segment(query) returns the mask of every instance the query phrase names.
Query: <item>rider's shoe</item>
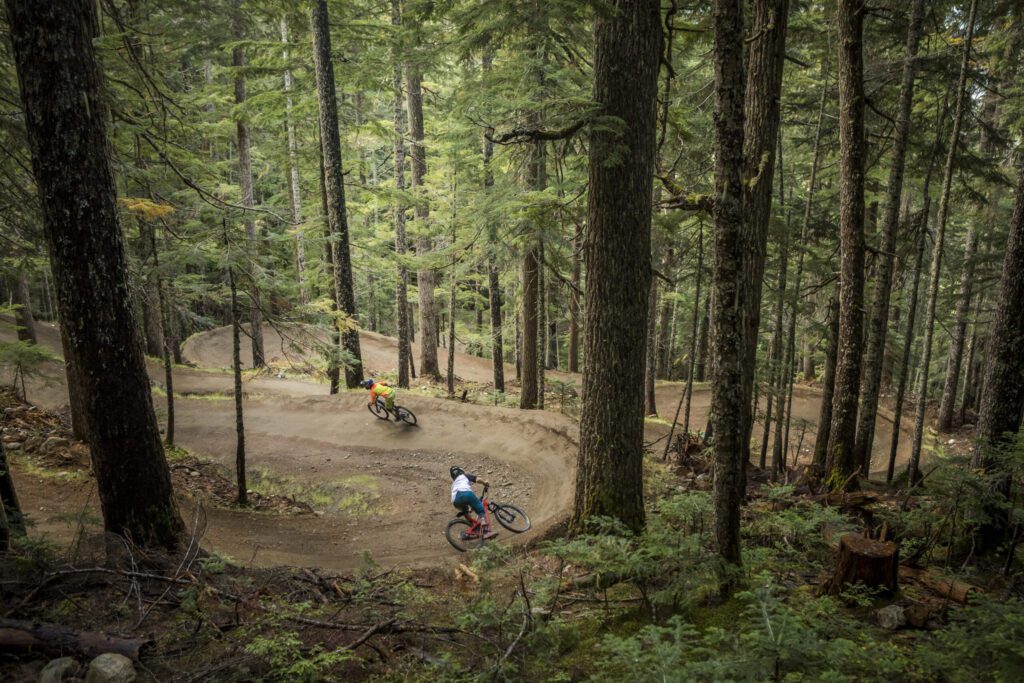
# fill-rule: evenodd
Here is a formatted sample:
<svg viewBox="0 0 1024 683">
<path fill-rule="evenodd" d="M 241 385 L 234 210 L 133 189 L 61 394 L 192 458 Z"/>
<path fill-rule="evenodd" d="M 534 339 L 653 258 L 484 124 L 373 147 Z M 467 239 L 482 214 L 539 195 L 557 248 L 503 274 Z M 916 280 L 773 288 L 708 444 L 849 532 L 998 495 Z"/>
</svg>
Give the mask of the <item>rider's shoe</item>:
<svg viewBox="0 0 1024 683">
<path fill-rule="evenodd" d="M 489 540 L 497 537 L 498 533 L 493 531 L 488 530 L 484 532 L 484 537 L 483 535 L 484 540 Z"/>
</svg>

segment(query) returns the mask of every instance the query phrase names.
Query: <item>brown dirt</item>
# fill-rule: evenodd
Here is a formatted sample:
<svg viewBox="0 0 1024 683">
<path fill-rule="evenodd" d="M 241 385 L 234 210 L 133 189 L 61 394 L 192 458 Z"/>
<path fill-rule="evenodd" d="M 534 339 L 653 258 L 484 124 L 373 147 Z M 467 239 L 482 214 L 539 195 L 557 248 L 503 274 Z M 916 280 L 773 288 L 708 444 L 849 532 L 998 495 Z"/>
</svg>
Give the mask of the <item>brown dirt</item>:
<svg viewBox="0 0 1024 683">
<path fill-rule="evenodd" d="M 326 396 L 326 387 L 298 371 L 309 368 L 300 348 L 302 332 L 286 331 L 286 342 L 270 327 L 264 331 L 268 356 L 278 371 L 247 378 L 245 410 L 249 485 L 265 493 L 290 496 L 312 506 L 317 515 L 263 513 L 226 507 L 195 492 L 179 491 L 184 518 L 192 520 L 196 504 L 203 503 L 208 519 L 204 545 L 239 561 L 260 566 L 291 564 L 346 570 L 361 564 L 364 550 L 380 563 L 421 565 L 460 558 L 443 539 L 443 525 L 453 515 L 448 500 L 448 467 L 455 462 L 495 482 L 495 498 L 523 505 L 534 520 L 534 531 L 514 539 L 522 542 L 563 520 L 572 502 L 577 427 L 570 419 L 548 412 L 522 412 L 431 398 L 424 387 L 399 394 L 399 402 L 417 413 L 421 425 L 412 428 L 374 419 L 365 408 L 366 394 L 362 391 Z M 180 367 L 175 369 L 177 442 L 232 476 L 235 448 L 231 376 L 224 371 Z M 83 507 L 97 508 L 91 480 L 72 487 L 22 475 L 23 500 L 42 530 L 67 541 L 73 534 L 73 525 L 66 520 Z M 190 338 L 183 349 L 189 362 L 209 368 L 226 368 L 230 357 L 229 328 L 219 328 Z M 397 350 L 394 338 L 363 332 L 360 339 L 368 372 L 393 372 Z M 805 436 L 800 462 L 809 461 L 821 396 L 815 388 L 800 386 L 795 390 L 793 416 L 811 423 Z M 28 397 L 38 405 L 59 410 L 68 403 L 61 366 L 47 368 L 48 383 L 33 382 Z M 490 360 L 456 353 L 455 373 L 464 381 L 483 384 L 491 380 Z M 684 385 L 659 382 L 657 398 L 661 413 L 670 422 Z M 698 385 L 694 393 L 690 428 L 703 429 L 710 402 L 710 389 Z M 875 448 L 887 453 L 892 417 L 881 410 Z M 42 343 L 59 353 L 60 338 L 54 326 L 38 324 Z M 647 439 L 652 442 L 668 434 L 667 423 L 648 420 Z M 162 386 L 163 367 L 151 361 L 150 376 Z M 909 432 L 904 431 L 899 462 L 909 455 Z M 554 377 L 579 384 L 579 375 L 552 373 Z M 790 435 L 794 449 L 801 430 L 795 422 Z M 156 405 L 162 421 L 166 409 L 162 398 Z M 762 430 L 755 429 L 754 460 Z"/>
<path fill-rule="evenodd" d="M 245 409 L 249 486 L 293 494 L 318 509 L 315 515 L 270 514 L 217 506 L 215 501 L 178 494 L 187 521 L 197 503 L 203 502 L 209 519 L 204 542 L 208 548 L 253 565 L 312 565 L 341 571 L 362 564 L 364 551 L 383 564 L 421 564 L 459 557 L 443 538 L 444 523 L 454 515 L 449 496 L 448 466 L 457 463 L 493 482 L 494 499 L 521 504 L 535 522 L 532 532 L 514 537 L 516 543 L 526 541 L 562 521 L 571 503 L 576 429 L 569 419 L 550 413 L 524 413 L 403 393 L 398 401 L 418 414 L 419 426 L 411 427 L 378 420 L 365 409 L 366 391 L 327 396 L 325 386 L 315 383 L 263 375 L 247 381 Z M 177 442 L 202 458 L 229 468 L 233 467 L 235 447 L 233 402 L 225 399 L 232 386 L 230 374 L 185 368 L 175 368 Z M 23 503 L 37 523 L 36 532 L 45 532 L 64 542 L 73 538 L 75 515 L 85 507 L 98 516 L 93 483 L 87 480 L 68 486 L 53 477 L 30 476 L 20 473 Z M 61 367 L 47 368 L 48 383 L 36 382 L 29 386 L 29 398 L 38 405 L 60 411 L 67 402 Z M 41 341 L 59 353 L 59 335 L 53 326 L 40 324 Z M 150 375 L 162 382 L 162 368 L 151 362 Z M 167 412 L 162 398 L 156 401 L 160 417 Z M 498 539 L 506 542 L 514 536 L 506 531 Z"/>
</svg>

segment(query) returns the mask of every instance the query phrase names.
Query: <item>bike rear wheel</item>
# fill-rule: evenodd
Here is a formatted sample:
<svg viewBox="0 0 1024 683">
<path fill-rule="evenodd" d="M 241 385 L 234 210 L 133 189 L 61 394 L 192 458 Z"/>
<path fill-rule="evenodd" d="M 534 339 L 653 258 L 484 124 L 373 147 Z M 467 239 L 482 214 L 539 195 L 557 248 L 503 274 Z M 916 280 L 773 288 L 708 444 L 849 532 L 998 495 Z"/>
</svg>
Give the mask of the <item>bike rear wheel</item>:
<svg viewBox="0 0 1024 683">
<path fill-rule="evenodd" d="M 395 412 L 396 418 L 410 425 L 415 426 L 417 423 L 417 418 L 409 409 L 399 406 L 395 406 Z"/>
<path fill-rule="evenodd" d="M 466 537 L 472 525 L 470 521 L 460 517 L 451 520 L 448 524 L 445 530 L 445 536 L 449 543 L 458 551 L 464 552 L 484 546 L 484 539 L 478 527 L 473 537 L 467 538 Z"/>
<path fill-rule="evenodd" d="M 500 525 L 506 529 L 515 533 L 522 533 L 530 529 L 532 525 L 530 520 L 526 513 L 519 507 L 511 504 L 506 504 L 492 503 L 490 509 L 492 517 L 497 520 Z"/>
<path fill-rule="evenodd" d="M 384 420 L 388 420 L 389 416 L 388 412 L 384 406 L 379 403 L 374 403 L 369 405 L 368 406 L 368 410 L 375 416 L 380 419 Z"/>
</svg>

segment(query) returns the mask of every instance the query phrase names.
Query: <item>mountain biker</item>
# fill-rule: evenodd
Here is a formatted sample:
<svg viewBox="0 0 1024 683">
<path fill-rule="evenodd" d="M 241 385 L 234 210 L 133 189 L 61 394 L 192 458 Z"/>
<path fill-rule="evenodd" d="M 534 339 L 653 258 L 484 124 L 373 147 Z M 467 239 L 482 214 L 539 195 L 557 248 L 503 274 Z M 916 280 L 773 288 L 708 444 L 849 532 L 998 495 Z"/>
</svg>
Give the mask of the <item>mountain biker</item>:
<svg viewBox="0 0 1024 683">
<path fill-rule="evenodd" d="M 484 540 L 496 537 L 496 533 L 491 531 L 487 524 L 483 504 L 472 489 L 472 484 L 478 483 L 486 487 L 490 486 L 488 482 L 472 474 L 468 474 L 460 466 L 452 466 L 449 471 L 452 479 L 451 494 L 451 500 L 454 507 L 466 514 L 470 508 L 475 512 L 480 522 Z"/>
<path fill-rule="evenodd" d="M 396 390 L 382 381 L 378 381 L 372 378 L 368 378 L 359 384 L 370 391 L 370 398 L 368 405 L 373 405 L 382 396 L 385 400 L 385 407 L 390 411 L 394 411 Z"/>
</svg>

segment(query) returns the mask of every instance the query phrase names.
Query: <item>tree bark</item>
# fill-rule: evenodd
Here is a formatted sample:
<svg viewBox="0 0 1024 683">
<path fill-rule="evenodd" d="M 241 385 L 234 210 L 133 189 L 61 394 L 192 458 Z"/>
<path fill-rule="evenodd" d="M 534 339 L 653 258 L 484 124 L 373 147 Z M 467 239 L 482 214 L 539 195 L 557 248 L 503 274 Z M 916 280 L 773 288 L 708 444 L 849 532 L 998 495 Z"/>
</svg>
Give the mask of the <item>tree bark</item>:
<svg viewBox="0 0 1024 683">
<path fill-rule="evenodd" d="M 871 539 L 855 533 L 843 535 L 840 541 L 834 573 L 824 588 L 827 594 L 838 596 L 852 585 L 859 584 L 872 589 L 878 589 L 885 593 L 894 593 L 898 587 L 899 555 L 899 546 L 894 543 Z"/>
<path fill-rule="evenodd" d="M 702 382 L 706 381 L 707 373 L 707 361 L 709 353 L 710 309 L 711 297 L 709 295 L 705 297 L 703 307 L 703 314 L 700 320 L 698 335 L 698 339 L 697 358 L 694 371 L 695 381 Z"/>
<path fill-rule="evenodd" d="M 973 293 L 977 247 L 977 225 L 975 221 L 970 221 L 966 238 L 963 269 L 959 289 L 959 295 L 948 355 L 947 369 L 937 422 L 937 429 L 941 432 L 949 432 L 953 426 L 953 417 L 958 389 L 969 315 Z"/>
<path fill-rule="evenodd" d="M 324 163 L 328 224 L 333 244 L 334 274 L 334 285 L 340 313 L 349 318 L 341 333 L 342 345 L 350 357 L 345 369 L 346 387 L 356 388 L 362 378 L 362 364 L 358 331 L 355 326 L 356 314 L 344 189 L 339 128 L 328 16 L 326 0 L 315 0 L 311 12 L 313 50 L 319 105 L 321 140 Z"/>
<path fill-rule="evenodd" d="M 741 279 L 743 306 L 741 310 L 742 340 L 744 358 L 741 370 L 743 382 L 744 410 L 741 416 L 744 442 L 749 445 L 737 456 L 743 458 L 739 472 L 741 481 L 745 478 L 745 470 L 753 424 L 752 397 L 756 371 L 758 338 L 769 223 L 771 214 L 776 149 L 778 138 L 782 78 L 789 7 L 789 0 L 753 0 L 749 44 L 746 57 L 747 83 L 745 94 L 743 145 L 743 202 L 744 216 Z"/>
<path fill-rule="evenodd" d="M 250 300 L 249 315 L 251 327 L 250 334 L 254 369 L 265 367 L 263 333 L 263 313 L 258 279 L 260 257 L 255 224 L 250 211 L 254 205 L 254 194 L 250 150 L 250 136 L 245 114 L 242 108 L 247 99 L 246 78 L 243 70 L 246 65 L 245 53 L 241 45 L 232 48 L 232 64 L 235 69 L 234 88 L 236 111 L 236 129 L 239 181 L 241 192 L 241 205 L 247 209 L 244 219 L 250 270 L 249 293 Z M 233 24 L 234 40 L 241 41 L 246 38 L 243 23 L 241 0 L 235 0 L 233 10 Z"/>
<path fill-rule="evenodd" d="M 15 322 L 17 329 L 17 337 L 19 341 L 37 343 L 35 324 L 28 281 L 24 271 L 20 271 L 10 278 L 10 285 L 13 301 L 16 306 L 15 313 Z"/>
<path fill-rule="evenodd" d="M 130 537 L 137 546 L 178 549 L 184 528 L 173 497 L 169 470 L 164 455 L 129 293 L 125 247 L 118 217 L 114 179 L 108 156 L 108 112 L 101 94 L 104 86 L 92 39 L 99 33 L 95 4 L 86 0 L 40 3 L 29 0 L 7 0 L 7 12 L 35 178 L 42 201 L 43 226 L 57 293 L 61 323 L 69 341 L 67 348 L 80 382 L 96 480 L 106 530 Z"/>
<path fill-rule="evenodd" d="M 334 395 L 339 392 L 340 376 L 340 368 L 334 356 L 341 350 L 341 337 L 337 318 L 339 310 L 338 297 L 338 291 L 336 286 L 334 248 L 333 238 L 329 221 L 329 212 L 326 185 L 326 177 L 322 144 L 319 155 L 320 169 L 321 214 L 324 228 L 325 268 L 331 284 L 328 289 L 328 296 L 331 301 L 331 332 L 329 358 L 327 373 L 329 384 L 329 394 Z"/>
<path fill-rule="evenodd" d="M 964 42 L 960 73 L 956 91 L 957 95 L 955 112 L 936 219 L 934 246 L 927 303 L 924 318 L 925 326 L 915 420 L 913 443 L 908 471 L 911 482 L 916 482 L 920 476 L 919 465 L 923 437 L 935 319 L 935 312 L 939 286 L 952 179 L 963 117 L 966 107 L 967 81 L 977 4 L 977 0 L 972 0 L 967 21 L 967 31 Z"/>
<path fill-rule="evenodd" d="M 4 527 L 0 536 L 0 552 L 7 550 L 9 541 L 13 536 L 26 536 L 26 525 L 11 473 L 7 456 L 2 440 L 0 440 L 0 514 L 3 518 L 0 523 Z"/>
<path fill-rule="evenodd" d="M 914 0 L 908 31 L 893 146 L 893 155 L 885 200 L 879 261 L 875 280 L 874 297 L 868 324 L 864 363 L 860 410 L 854 447 L 855 459 L 861 463 L 862 474 L 867 477 L 870 471 L 871 457 L 885 354 L 897 232 L 901 202 L 907 145 L 909 137 L 917 52 L 921 36 L 924 16 L 924 0 Z"/>
<path fill-rule="evenodd" d="M 242 507 L 248 504 L 247 494 L 246 461 L 241 353 L 240 349 L 241 315 L 234 275 L 234 268 L 231 263 L 230 244 L 225 220 L 224 232 L 225 247 L 228 251 L 229 264 L 227 270 L 227 277 L 230 294 L 232 332 L 232 350 L 233 396 L 235 411 L 236 449 L 235 457 L 236 475 L 236 503 Z"/>
<path fill-rule="evenodd" d="M 828 311 L 829 331 L 822 385 L 822 400 L 820 408 L 813 460 L 814 465 L 823 471 L 827 460 L 828 444 L 832 423 L 832 414 L 833 398 L 835 391 L 835 381 L 838 347 L 839 325 L 839 294 L 837 290 L 830 299 Z"/>
<path fill-rule="evenodd" d="M 581 316 L 580 303 L 582 259 L 584 236 L 582 228 L 578 228 L 572 242 L 572 269 L 569 308 L 568 363 L 568 372 L 573 373 L 579 372 L 580 330 L 581 326 Z"/>
<path fill-rule="evenodd" d="M 520 359 L 521 363 L 521 386 L 520 409 L 536 409 L 540 400 L 539 388 L 540 362 L 541 350 L 538 346 L 541 325 L 540 314 L 540 284 L 542 263 L 540 239 L 535 226 L 527 226 L 529 236 L 522 259 L 521 319 Z M 546 185 L 546 171 L 544 142 L 537 142 L 531 145 L 527 174 L 527 182 L 530 190 L 541 191 Z"/>
<path fill-rule="evenodd" d="M 734 582 L 727 568 L 740 566 L 740 506 L 744 496 L 743 481 L 749 446 L 746 417 L 750 415 L 750 395 L 744 389 L 746 349 L 744 331 L 750 329 L 746 297 L 748 290 L 740 281 L 749 282 L 744 271 L 744 246 L 750 243 L 744 239 L 744 119 L 743 0 L 714 0 L 713 7 L 715 81 L 714 143 L 715 147 L 715 191 L 713 209 L 715 228 L 713 279 L 714 312 L 711 322 L 712 352 L 712 416 L 715 434 L 712 448 L 715 462 L 714 500 L 715 510 L 715 537 L 718 554 L 723 563 L 723 574 L 720 579 L 722 593 L 730 593 Z M 769 136 L 768 154 L 774 153 L 775 133 Z"/>
<path fill-rule="evenodd" d="M 595 77 L 594 98 L 603 116 L 615 117 L 624 123 L 617 131 L 594 126 L 590 133 L 588 228 L 584 246 L 587 272 L 584 348 L 583 397 L 574 513 L 569 526 L 576 531 L 584 530 L 586 522 L 597 515 L 610 515 L 637 532 L 644 526 L 642 389 L 650 280 L 650 240 L 656 121 L 657 80 L 662 40 L 660 3 L 656 0 L 613 0 L 615 13 L 596 21 Z M 618 151 L 623 148 L 631 150 L 627 156 Z"/>
<path fill-rule="evenodd" d="M 696 375 L 696 356 L 699 333 L 698 332 L 700 309 L 701 290 L 703 270 L 704 253 L 703 218 L 699 222 L 698 243 L 698 259 L 695 273 L 696 281 L 689 353 L 689 365 L 687 375 L 683 435 L 689 434 L 690 415 L 693 383 Z"/>
<path fill-rule="evenodd" d="M 855 486 L 855 480 L 849 478 L 859 467 L 854 451 L 863 337 L 864 243 L 864 165 L 865 161 L 863 65 L 862 41 L 865 0 L 840 0 L 838 10 L 840 115 L 839 120 L 840 142 L 840 307 L 835 386 L 825 472 L 827 482 L 834 488 L 848 482 L 847 486 Z"/>
<path fill-rule="evenodd" d="M 657 287 L 658 289 L 657 278 L 652 278 L 649 290 L 648 307 L 649 314 L 645 337 L 645 361 L 644 384 L 644 414 L 650 416 L 657 416 L 657 411 L 655 389 L 656 359 L 656 335 Z"/>
<path fill-rule="evenodd" d="M 416 198 L 416 253 L 421 264 L 417 272 L 420 329 L 420 375 L 436 380 L 440 378 L 437 349 L 439 335 L 434 294 L 436 276 L 426 259 L 433 248 L 428 226 L 430 208 L 424 185 L 424 179 L 427 172 L 422 88 L 422 74 L 418 66 L 408 65 L 407 72 L 410 148 L 411 176 L 411 189 Z"/>
<path fill-rule="evenodd" d="M 297 140 L 293 112 L 293 78 L 291 69 L 286 66 L 283 73 L 284 89 L 286 97 L 285 122 L 288 144 L 289 176 L 289 193 L 291 217 L 293 223 L 295 267 L 300 303 L 308 303 L 308 293 L 304 276 L 306 256 L 301 207 L 301 190 L 299 178 Z M 280 20 L 281 39 L 283 46 L 283 59 L 287 65 L 289 58 L 289 41 L 287 21 L 283 15 Z"/>
<path fill-rule="evenodd" d="M 1020 165 L 1015 207 L 1005 248 L 1002 271 L 984 372 L 983 387 L 977 432 L 979 446 L 975 453 L 975 466 L 997 467 L 992 447 L 1002 442 L 1005 436 L 1019 431 L 1024 403 L 1024 354 L 1020 353 L 1024 345 L 1024 293 L 1024 161 Z"/>
<path fill-rule="evenodd" d="M 401 55 L 397 43 L 393 49 L 393 79 L 394 171 L 396 195 L 393 211 L 398 278 L 396 285 L 396 312 L 398 347 L 398 384 L 400 388 L 409 388 L 409 362 L 411 355 L 411 349 L 409 337 L 409 322 L 407 301 L 408 271 L 405 263 L 406 245 L 405 205 L 401 194 L 405 192 L 405 155 L 404 142 L 405 134 L 402 83 Z M 397 34 L 400 29 L 402 21 L 400 0 L 391 0 L 391 22 Z"/>
<path fill-rule="evenodd" d="M 664 379 L 668 378 L 671 361 L 671 342 L 673 314 L 673 302 L 663 294 L 661 308 L 658 317 L 657 357 L 656 366 L 656 376 Z M 668 247 L 662 262 L 662 271 L 665 276 L 671 278 L 674 264 L 674 249 Z"/>
</svg>

